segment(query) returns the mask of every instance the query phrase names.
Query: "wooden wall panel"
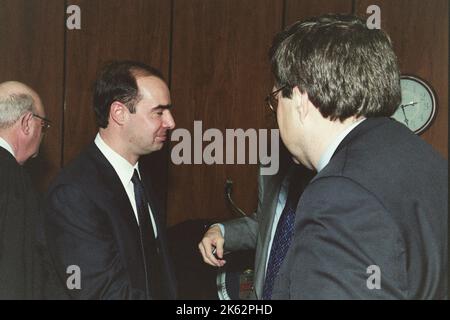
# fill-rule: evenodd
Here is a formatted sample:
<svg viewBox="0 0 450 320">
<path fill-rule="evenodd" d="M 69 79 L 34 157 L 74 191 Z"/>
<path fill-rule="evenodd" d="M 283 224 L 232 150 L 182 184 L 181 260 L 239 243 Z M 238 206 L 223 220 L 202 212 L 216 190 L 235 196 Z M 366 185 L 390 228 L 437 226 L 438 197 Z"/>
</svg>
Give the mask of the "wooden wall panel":
<svg viewBox="0 0 450 320">
<path fill-rule="evenodd" d="M 97 131 L 92 104 L 93 86 L 98 70 L 107 62 L 113 60 L 135 60 L 146 63 L 160 69 L 168 80 L 169 72 L 170 21 L 170 1 L 152 0 L 74 0 L 69 3 L 80 6 L 81 12 L 81 30 L 72 30 L 67 32 L 66 54 L 67 58 L 66 83 L 66 100 L 64 118 L 64 163 L 66 164 L 76 156 L 82 148 L 93 140 Z M 163 151 L 141 158 L 140 163 L 145 169 L 149 169 L 159 187 L 160 197 L 165 198 L 167 165 L 167 149 Z"/>
<path fill-rule="evenodd" d="M 273 35 L 281 29 L 283 1 L 270 0 L 174 0 L 174 24 L 172 62 L 172 88 L 174 104 L 174 115 L 178 128 L 186 128 L 193 134 L 193 122 L 201 119 L 204 131 L 209 128 L 217 128 L 225 134 L 225 129 L 240 128 L 244 129 L 265 127 L 267 118 L 271 117 L 264 103 L 264 99 L 271 89 L 272 84 L 267 54 Z M 252 213 L 256 208 L 257 194 L 257 165 L 177 165 L 170 164 L 169 172 L 168 209 L 169 225 L 190 219 L 208 218 L 221 220 L 236 217 L 226 205 L 224 198 L 224 185 L 227 177 L 234 181 L 233 198 L 247 213 Z"/>
<path fill-rule="evenodd" d="M 43 0 L 39 1 L 21 0 L 0 0 L 0 82 L 11 80 L 15 80 L 26 83 L 37 91 L 43 102 L 47 117 L 53 121 L 53 125 L 44 138 L 41 146 L 39 158 L 29 160 L 26 164 L 36 184 L 41 191 L 45 190 L 50 181 L 59 170 L 61 161 L 61 146 L 62 134 L 61 129 L 63 97 L 63 59 L 64 37 L 64 19 L 65 15 L 64 2 L 57 0 Z"/>
<path fill-rule="evenodd" d="M 92 140 L 97 130 L 92 109 L 92 85 L 97 71 L 106 61 L 114 59 L 134 59 L 159 67 L 172 83 L 171 88 L 176 126 L 193 131 L 193 120 L 203 120 L 203 131 L 209 128 L 217 128 L 224 132 L 226 128 L 276 128 L 272 117 L 265 109 L 264 98 L 273 86 L 266 54 L 273 37 L 282 27 L 300 19 L 331 12 L 349 13 L 354 9 L 363 17 L 368 5 L 377 4 L 382 8 L 382 25 L 392 37 L 400 62 L 402 72 L 417 74 L 432 84 L 439 96 L 439 114 L 433 126 L 422 136 L 447 158 L 448 148 L 448 59 L 448 0 L 398 0 L 394 2 L 385 0 L 196 0 L 70 0 L 0 0 L 0 81 L 13 79 L 25 82 L 36 89 L 43 99 L 48 116 L 55 124 L 43 142 L 40 158 L 28 161 L 34 178 L 44 190 L 63 162 L 69 162 Z M 173 165 L 168 156 L 169 149 L 142 159 L 144 166 L 153 169 L 163 199 L 167 188 L 167 165 L 170 166 L 168 193 L 170 225 L 196 218 L 226 219 L 234 216 L 224 202 L 224 184 L 227 176 L 234 181 L 233 198 L 246 212 L 251 213 L 256 207 L 256 165 Z M 82 15 L 81 30 L 65 30 L 65 4 L 80 5 Z"/>
<path fill-rule="evenodd" d="M 352 0 L 286 0 L 285 25 L 287 26 L 297 21 L 316 16 L 329 13 L 339 13 L 348 14 L 352 13 Z"/>
<path fill-rule="evenodd" d="M 379 6 L 381 10 L 381 28 L 387 31 L 393 41 L 395 50 L 400 62 L 401 73 L 418 75 L 432 85 L 438 97 L 438 114 L 432 126 L 421 136 L 444 156 L 448 160 L 448 27 L 448 0 L 431 0 L 427 1 L 415 0 L 398 0 L 394 1 L 384 0 L 357 0 L 357 13 L 361 16 L 367 16 L 366 11 L 368 6 L 374 4 Z"/>
</svg>

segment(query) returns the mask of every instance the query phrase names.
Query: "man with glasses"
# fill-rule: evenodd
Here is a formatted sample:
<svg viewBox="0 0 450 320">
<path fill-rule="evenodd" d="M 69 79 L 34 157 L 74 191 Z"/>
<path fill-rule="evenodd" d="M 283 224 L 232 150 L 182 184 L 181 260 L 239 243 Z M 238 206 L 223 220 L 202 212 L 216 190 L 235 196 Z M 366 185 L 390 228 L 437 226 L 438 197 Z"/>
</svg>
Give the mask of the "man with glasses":
<svg viewBox="0 0 450 320">
<path fill-rule="evenodd" d="M 399 105 L 401 100 L 398 63 L 391 41 L 385 32 L 379 29 L 368 29 L 364 20 L 352 16 L 326 15 L 293 24 L 275 36 L 270 53 L 270 59 L 275 80 L 274 91 L 268 101 L 276 114 L 282 140 L 296 161 L 318 172 L 304 191 L 299 201 L 280 219 L 274 241 L 280 250 L 271 250 L 263 293 L 265 299 L 445 299 L 447 294 L 448 256 L 447 250 L 448 218 L 448 162 L 427 143 L 403 125 L 390 118 Z"/>
<path fill-rule="evenodd" d="M 40 293 L 41 283 L 40 259 L 38 255 L 36 227 L 38 221 L 39 211 L 38 198 L 29 176 L 22 166 L 28 159 L 37 156 L 44 131 L 50 126 L 50 122 L 46 119 L 43 105 L 37 93 L 26 85 L 18 82 L 10 81 L 0 84 L 0 226 L 0 299 L 30 299 L 41 298 Z"/>
<path fill-rule="evenodd" d="M 40 116 L 36 114 L 33 114 L 33 116 L 41 120 L 42 132 L 44 135 L 51 126 L 51 121 L 44 117 Z"/>
</svg>

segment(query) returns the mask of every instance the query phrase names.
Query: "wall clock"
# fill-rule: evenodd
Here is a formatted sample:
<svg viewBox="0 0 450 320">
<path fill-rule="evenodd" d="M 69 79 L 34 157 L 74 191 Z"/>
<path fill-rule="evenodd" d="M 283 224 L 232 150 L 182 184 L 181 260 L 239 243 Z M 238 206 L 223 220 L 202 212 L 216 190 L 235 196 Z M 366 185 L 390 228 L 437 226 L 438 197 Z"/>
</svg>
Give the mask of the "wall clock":
<svg viewBox="0 0 450 320">
<path fill-rule="evenodd" d="M 410 130 L 417 134 L 420 134 L 430 127 L 436 115 L 437 106 L 435 93 L 431 86 L 421 79 L 415 76 L 409 75 L 403 75 L 400 80 L 402 100 L 400 105 L 391 117 L 407 126 Z"/>
</svg>

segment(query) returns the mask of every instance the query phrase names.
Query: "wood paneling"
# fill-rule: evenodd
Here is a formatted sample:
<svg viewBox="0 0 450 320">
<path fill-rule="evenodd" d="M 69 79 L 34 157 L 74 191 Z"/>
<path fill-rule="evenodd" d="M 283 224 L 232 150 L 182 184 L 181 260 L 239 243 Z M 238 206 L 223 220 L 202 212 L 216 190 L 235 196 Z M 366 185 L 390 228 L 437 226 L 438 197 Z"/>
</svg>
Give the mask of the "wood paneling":
<svg viewBox="0 0 450 320">
<path fill-rule="evenodd" d="M 316 16 L 329 13 L 339 13 L 348 14 L 352 13 L 352 0 L 313 0 L 315 1 L 307 0 L 286 0 L 285 24 L 287 26 L 297 21 Z"/>
<path fill-rule="evenodd" d="M 47 117 L 53 121 L 53 125 L 43 140 L 40 150 L 40 155 L 35 159 L 30 159 L 27 163 L 34 181 L 41 191 L 45 190 L 50 181 L 60 168 L 61 158 L 61 149 L 62 133 L 61 129 L 63 97 L 64 19 L 65 15 L 64 2 L 57 0 L 0 0 L 0 82 L 11 80 L 23 82 L 35 89 L 42 99 L 46 112 Z"/>
<path fill-rule="evenodd" d="M 268 116 L 264 100 L 272 86 L 267 54 L 273 35 L 281 29 L 282 9 L 283 5 L 282 1 L 264 0 L 229 0 L 225 1 L 213 0 L 175 0 L 174 5 L 174 25 L 172 63 L 173 67 L 172 80 L 172 88 L 174 104 L 174 115 L 178 128 L 186 128 L 193 134 L 193 124 L 195 120 L 202 120 L 204 131 L 209 128 L 218 128 L 225 136 L 225 129 L 252 128 L 258 129 L 264 127 Z M 235 217 L 224 201 L 224 187 L 226 178 L 230 178 L 234 181 L 233 197 L 236 202 L 246 213 L 251 213 L 256 209 L 257 193 L 257 165 L 171 165 L 169 170 L 168 211 L 169 225 L 190 219 L 206 218 L 223 220 Z"/>
<path fill-rule="evenodd" d="M 399 59 L 401 72 L 405 74 L 414 74 L 426 80 L 435 90 L 438 97 L 438 114 L 432 126 L 421 136 L 444 156 L 448 160 L 448 18 L 448 0 L 432 0 L 428 1 L 414 0 L 398 0 L 394 1 L 384 0 L 357 0 L 357 13 L 361 16 L 368 16 L 365 11 L 369 5 L 376 4 L 381 8 L 381 28 L 387 31 L 394 44 L 395 51 Z"/>
<path fill-rule="evenodd" d="M 66 83 L 66 100 L 64 118 L 64 163 L 66 164 L 76 156 L 82 148 L 93 140 L 97 131 L 92 104 L 92 88 L 98 71 L 106 62 L 114 60 L 136 60 L 153 66 L 161 70 L 167 79 L 169 75 L 170 19 L 171 1 L 149 0 L 77 0 L 69 2 L 79 6 L 81 10 L 81 30 L 72 30 L 67 32 L 66 54 L 67 58 Z M 159 188 L 159 196 L 165 198 L 167 165 L 167 148 L 166 150 L 141 158 L 140 162 L 144 170 L 149 170 Z"/>
<path fill-rule="evenodd" d="M 55 123 L 41 146 L 41 156 L 28 162 L 35 178 L 43 190 L 62 164 L 69 162 L 91 141 L 97 132 L 92 109 L 92 85 L 98 70 L 107 60 L 132 59 L 147 63 L 161 69 L 171 84 L 175 120 L 178 128 L 185 128 L 193 133 L 193 121 L 202 120 L 204 130 L 215 127 L 225 133 L 225 129 L 276 128 L 273 118 L 265 109 L 264 98 L 273 87 L 267 55 L 273 36 L 285 25 L 313 16 L 331 12 L 351 13 L 353 3 L 358 14 L 365 17 L 367 5 L 376 4 L 381 7 L 382 26 L 390 34 L 399 58 L 402 72 L 416 74 L 428 81 L 436 90 L 439 101 L 439 113 L 432 127 L 421 136 L 447 158 L 448 146 L 448 1 L 444 0 L 314 0 L 70 0 L 0 0 L 0 81 L 13 80 L 23 81 L 36 89 L 43 99 L 48 116 Z M 190 219 L 226 219 L 234 217 L 224 200 L 224 184 L 227 177 L 234 181 L 233 199 L 249 214 L 256 208 L 256 183 L 257 165 L 173 165 L 168 155 L 169 148 L 162 150 L 142 159 L 141 163 L 154 175 L 160 196 L 164 199 L 168 188 L 168 216 L 170 225 Z M 65 4 L 77 4 L 81 9 L 81 30 L 65 30 Z M 167 185 L 167 166 L 169 166 L 169 185 Z"/>
</svg>

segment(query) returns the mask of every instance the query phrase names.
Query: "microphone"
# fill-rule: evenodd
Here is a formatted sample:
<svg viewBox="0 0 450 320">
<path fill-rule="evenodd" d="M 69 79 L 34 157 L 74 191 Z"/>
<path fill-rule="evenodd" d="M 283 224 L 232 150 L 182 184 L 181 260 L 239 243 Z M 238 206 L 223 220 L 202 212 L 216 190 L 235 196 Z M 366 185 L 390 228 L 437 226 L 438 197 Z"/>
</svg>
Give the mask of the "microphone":
<svg viewBox="0 0 450 320">
<path fill-rule="evenodd" d="M 225 197 L 228 203 L 231 207 L 234 212 L 242 216 L 247 216 L 247 214 L 236 205 L 232 199 L 231 196 L 233 184 L 233 182 L 231 179 L 227 178 L 226 180 L 225 187 Z"/>
</svg>

